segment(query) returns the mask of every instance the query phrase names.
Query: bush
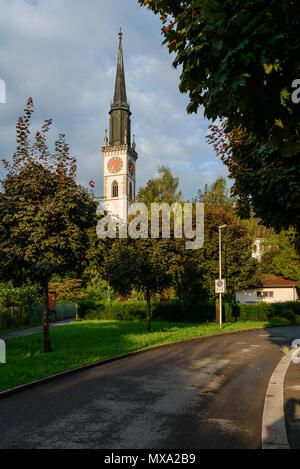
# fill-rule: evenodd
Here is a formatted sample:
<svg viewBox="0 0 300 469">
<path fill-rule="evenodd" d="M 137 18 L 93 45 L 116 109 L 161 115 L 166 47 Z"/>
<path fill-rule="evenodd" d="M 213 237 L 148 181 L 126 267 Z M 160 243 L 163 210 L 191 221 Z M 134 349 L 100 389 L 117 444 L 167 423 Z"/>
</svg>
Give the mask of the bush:
<svg viewBox="0 0 300 469">
<path fill-rule="evenodd" d="M 85 299 L 80 303 L 79 308 L 79 317 L 88 320 L 135 320 L 142 320 L 146 318 L 146 301 L 140 301 L 122 302 L 114 301 L 109 304 L 107 302 L 91 300 L 92 299 Z"/>
<path fill-rule="evenodd" d="M 78 314 L 80 318 L 85 319 L 97 319 L 101 320 L 106 319 L 106 307 L 103 301 L 88 297 L 83 300 L 81 300 L 78 306 Z"/>
<path fill-rule="evenodd" d="M 197 323 L 215 320 L 216 313 L 216 309 L 215 303 L 187 303 L 180 301 L 173 300 L 168 302 L 158 302 L 153 305 L 152 314 L 153 319 L 156 320 L 170 322 L 192 322 Z"/>
<path fill-rule="evenodd" d="M 115 320 L 144 320 L 146 317 L 146 313 L 147 309 L 145 301 L 118 302 L 116 301 L 111 304 L 111 318 Z"/>
<path fill-rule="evenodd" d="M 108 302 L 88 298 L 81 301 L 79 308 L 79 317 L 89 320 L 105 320 L 109 319 L 114 320 L 145 320 L 146 316 L 146 301 L 131 301 L 127 302 L 117 301 L 110 302 L 110 308 Z M 188 304 L 178 301 L 169 301 L 167 302 L 158 302 L 152 303 L 152 319 L 169 322 L 202 322 L 215 320 L 215 303 L 210 303 Z"/>
<path fill-rule="evenodd" d="M 276 317 L 287 319 L 291 324 L 296 324 L 300 311 L 300 302 L 269 303 L 260 302 L 255 304 L 239 305 L 239 321 L 267 321 Z"/>
<path fill-rule="evenodd" d="M 0 329 L 8 329 L 17 328 L 29 325 L 36 325 L 40 324 L 42 315 L 42 310 L 40 306 L 41 300 L 40 292 L 38 286 L 34 285 L 30 286 L 26 285 L 15 289 L 11 284 L 0 283 Z"/>
</svg>

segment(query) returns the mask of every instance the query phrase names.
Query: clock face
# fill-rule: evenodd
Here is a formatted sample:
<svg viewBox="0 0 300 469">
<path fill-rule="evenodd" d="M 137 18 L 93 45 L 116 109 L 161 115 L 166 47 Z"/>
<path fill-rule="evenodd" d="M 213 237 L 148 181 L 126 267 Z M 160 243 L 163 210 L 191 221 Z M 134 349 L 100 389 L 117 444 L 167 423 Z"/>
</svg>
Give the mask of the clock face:
<svg viewBox="0 0 300 469">
<path fill-rule="evenodd" d="M 108 168 L 109 172 L 113 173 L 117 173 L 121 170 L 123 166 L 123 160 L 117 157 L 113 157 L 115 158 L 111 158 L 108 163 Z"/>
<path fill-rule="evenodd" d="M 135 171 L 134 163 L 130 160 L 129 159 L 128 166 L 129 173 L 132 177 L 133 175 L 134 177 Z"/>
</svg>

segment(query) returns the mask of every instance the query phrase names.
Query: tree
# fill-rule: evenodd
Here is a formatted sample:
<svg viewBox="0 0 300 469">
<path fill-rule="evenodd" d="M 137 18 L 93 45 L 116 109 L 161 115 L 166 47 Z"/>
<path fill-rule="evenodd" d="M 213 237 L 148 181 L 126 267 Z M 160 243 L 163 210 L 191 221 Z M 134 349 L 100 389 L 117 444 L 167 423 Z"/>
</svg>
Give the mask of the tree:
<svg viewBox="0 0 300 469">
<path fill-rule="evenodd" d="M 42 127 L 41 132 L 37 132 L 33 143 L 30 142 L 30 122 L 33 111 L 33 101 L 29 98 L 24 117 L 20 117 L 17 124 L 17 150 L 10 165 L 6 160 L 2 161 L 7 171 L 7 175 L 2 181 L 2 191 L 0 195 L 0 250 L 2 261 L 1 278 L 14 280 L 17 285 L 28 280 L 39 283 L 44 291 L 43 323 L 44 351 L 50 352 L 48 283 L 53 274 L 66 275 L 70 270 L 80 275 L 86 266 L 85 254 L 89 246 L 89 236 L 95 236 L 96 216 L 96 206 L 90 193 L 84 188 L 76 183 L 76 160 L 69 155 L 69 148 L 65 141 L 64 135 L 60 135 L 55 145 L 55 155 L 50 153 L 47 146 L 47 137 L 52 121 L 47 119 Z"/>
<path fill-rule="evenodd" d="M 86 297 L 86 293 L 83 290 L 82 283 L 82 279 L 65 279 L 61 281 L 53 281 L 53 279 L 49 283 L 49 291 L 55 292 L 57 296 L 56 297 L 58 301 L 73 302 L 77 302 Z"/>
<path fill-rule="evenodd" d="M 168 167 L 164 166 L 160 166 L 158 169 L 158 177 L 149 180 L 144 188 L 140 188 L 138 194 L 137 198 L 138 202 L 144 203 L 149 207 L 151 203 L 156 203 L 165 202 L 170 204 L 177 201 L 181 200 L 182 195 L 181 191 L 178 191 L 179 182 L 179 178 L 173 177 L 171 171 Z"/>
<path fill-rule="evenodd" d="M 284 0 L 279 3 L 274 0 L 234 0 L 137 0 L 141 4 L 160 15 L 163 24 L 162 33 L 170 53 L 175 53 L 174 67 L 182 66 L 182 73 L 180 79 L 180 91 L 189 93 L 190 101 L 187 112 L 196 112 L 200 106 L 204 106 L 206 117 L 213 119 L 227 118 L 232 126 L 242 126 L 247 132 L 264 137 L 273 135 L 274 139 L 282 142 L 287 139 L 295 143 L 298 139 L 296 125 L 299 121 L 299 106 L 293 104 L 290 98 L 293 90 L 292 81 L 300 76 L 299 39 L 300 16 L 298 3 L 292 0 Z"/>
<path fill-rule="evenodd" d="M 179 90 L 189 95 L 188 113 L 197 112 L 200 106 L 204 107 L 205 116 L 213 120 L 220 119 L 225 120 L 224 133 L 238 133 L 242 144 L 237 151 L 233 150 L 231 157 L 223 159 L 235 181 L 233 192 L 238 198 L 239 213 L 248 216 L 252 207 L 265 226 L 273 226 L 276 230 L 287 229 L 292 224 L 300 234 L 300 157 L 300 118 L 299 91 L 292 88 L 293 81 L 300 78 L 299 29 L 300 25 L 299 4 L 292 0 L 275 1 L 269 0 L 138 0 L 140 4 L 160 14 L 163 25 L 162 32 L 170 53 L 175 53 L 174 67 L 182 66 Z"/>
<path fill-rule="evenodd" d="M 279 234 L 275 234 L 273 230 L 266 230 L 264 234 L 263 246 L 264 252 L 260 266 L 261 272 L 264 274 L 282 275 L 286 278 L 297 281 L 300 287 L 300 258 L 295 249 L 294 245 L 295 231 L 291 229 L 280 232 Z"/>
<path fill-rule="evenodd" d="M 296 231 L 295 242 L 300 250 L 300 177 L 299 154 L 290 155 L 284 158 L 281 151 L 272 149 L 269 145 L 264 145 L 249 135 L 240 127 L 226 133 L 227 123 L 223 122 L 220 126 L 214 125 L 210 126 L 211 131 L 208 140 L 213 146 L 217 154 L 229 169 L 230 178 L 234 180 L 232 191 L 236 201 L 235 205 L 240 216 L 248 219 L 253 209 L 265 227 L 273 227 L 278 233 L 283 229 L 287 230 L 291 225 Z"/>
<path fill-rule="evenodd" d="M 175 285 L 176 293 L 178 298 L 191 303 L 196 303 L 201 299 L 202 301 L 215 299 L 215 280 L 219 275 L 219 259 L 218 226 L 225 224 L 229 226 L 222 232 L 222 271 L 227 283 L 227 295 L 232 298 L 237 290 L 249 287 L 255 284 L 258 278 L 258 262 L 251 257 L 253 238 L 242 224 L 235 214 L 233 209 L 229 209 L 225 206 L 219 205 L 207 205 L 205 208 L 205 233 L 204 244 L 201 250 L 186 250 L 183 242 L 177 240 L 178 249 L 181 254 L 181 260 L 177 263 L 181 266 L 181 270 L 178 269 L 178 274 Z"/>
<path fill-rule="evenodd" d="M 222 177 L 220 177 L 213 183 L 209 187 L 206 183 L 204 190 L 199 189 L 195 201 L 199 203 L 203 203 L 206 205 L 213 205 L 232 207 L 234 203 L 234 198 L 230 197 L 229 190 L 226 179 Z"/>
<path fill-rule="evenodd" d="M 134 289 L 143 291 L 147 304 L 147 330 L 151 331 L 151 294 L 159 292 L 168 287 L 172 281 L 171 268 L 172 264 L 171 259 L 171 254 L 169 250 L 169 240 L 159 240 L 137 239 L 135 240 L 127 239 L 125 240 L 116 240 L 111 249 L 107 254 L 104 265 L 106 278 L 111 286 L 122 295 L 127 295 Z"/>
</svg>

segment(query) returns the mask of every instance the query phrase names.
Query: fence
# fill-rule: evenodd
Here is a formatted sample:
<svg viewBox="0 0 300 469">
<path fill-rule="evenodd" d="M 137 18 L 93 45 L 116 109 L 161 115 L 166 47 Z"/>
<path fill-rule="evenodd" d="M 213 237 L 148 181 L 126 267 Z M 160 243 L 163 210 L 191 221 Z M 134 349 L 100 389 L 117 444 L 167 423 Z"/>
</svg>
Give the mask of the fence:
<svg viewBox="0 0 300 469">
<path fill-rule="evenodd" d="M 41 305 L 36 305 L 34 306 L 12 306 L 5 308 L 0 308 L 0 329 L 10 329 L 17 328 L 30 325 L 37 325 L 41 324 L 42 320 L 43 309 Z M 77 308 L 75 303 L 57 302 L 56 305 L 55 316 L 52 316 L 51 320 L 61 320 L 76 317 L 76 310 Z"/>
</svg>

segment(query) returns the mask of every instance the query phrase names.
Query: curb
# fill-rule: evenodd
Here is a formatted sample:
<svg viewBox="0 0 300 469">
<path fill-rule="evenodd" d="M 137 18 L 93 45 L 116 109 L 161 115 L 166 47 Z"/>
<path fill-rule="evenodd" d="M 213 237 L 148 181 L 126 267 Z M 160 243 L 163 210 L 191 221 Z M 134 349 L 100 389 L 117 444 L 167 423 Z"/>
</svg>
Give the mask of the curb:
<svg viewBox="0 0 300 469">
<path fill-rule="evenodd" d="M 262 423 L 262 449 L 290 449 L 287 437 L 284 407 L 284 382 L 286 374 L 291 362 L 294 349 L 293 349 L 282 358 L 272 374 L 267 391 L 265 399 Z"/>
<path fill-rule="evenodd" d="M 237 334 L 241 334 L 246 332 L 276 328 L 278 326 L 268 327 L 262 326 L 255 328 L 251 328 L 208 335 L 183 340 L 149 347 L 124 354 L 99 361 L 86 365 L 65 371 L 19 386 L 0 392 L 0 399 L 7 397 L 20 392 L 25 391 L 37 386 L 51 382 L 59 378 L 70 376 L 77 373 L 104 365 L 115 361 L 120 360 L 139 354 L 145 353 L 150 351 L 181 344 L 194 342 L 211 338 L 216 337 Z"/>
</svg>

